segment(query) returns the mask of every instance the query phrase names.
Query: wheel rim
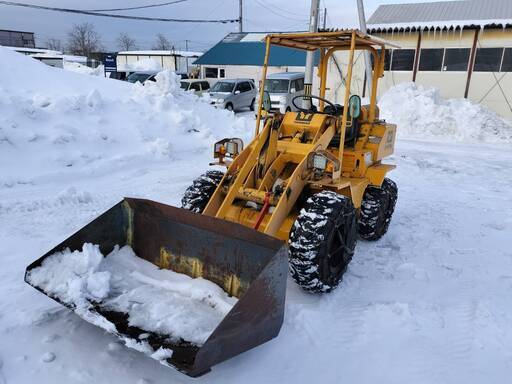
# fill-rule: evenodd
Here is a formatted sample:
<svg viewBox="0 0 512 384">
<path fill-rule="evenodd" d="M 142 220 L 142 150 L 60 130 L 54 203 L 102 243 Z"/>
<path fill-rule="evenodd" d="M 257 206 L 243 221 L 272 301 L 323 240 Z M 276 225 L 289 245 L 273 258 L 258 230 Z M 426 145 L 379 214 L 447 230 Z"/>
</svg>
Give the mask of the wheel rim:
<svg viewBox="0 0 512 384">
<path fill-rule="evenodd" d="M 232 111 L 233 109 L 232 105 L 230 104 L 228 104 L 226 108 L 228 111 Z"/>
</svg>

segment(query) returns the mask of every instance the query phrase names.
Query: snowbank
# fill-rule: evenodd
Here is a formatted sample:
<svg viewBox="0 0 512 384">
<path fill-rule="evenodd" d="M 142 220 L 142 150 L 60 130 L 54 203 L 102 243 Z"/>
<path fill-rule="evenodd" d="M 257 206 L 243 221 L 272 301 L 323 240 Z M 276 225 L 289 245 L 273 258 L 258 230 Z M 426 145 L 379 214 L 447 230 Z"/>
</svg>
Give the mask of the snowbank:
<svg viewBox="0 0 512 384">
<path fill-rule="evenodd" d="M 101 65 L 95 68 L 91 68 L 85 65 L 81 64 L 77 62 L 69 62 L 65 60 L 63 62 L 63 67 L 65 70 L 83 74 L 91 75 L 96 76 L 104 76 L 104 70 L 103 65 Z"/>
<path fill-rule="evenodd" d="M 90 322 L 92 316 L 96 325 L 98 318 L 89 312 L 93 302 L 105 310 L 127 313 L 129 325 L 177 340 L 182 339 L 201 346 L 238 300 L 229 296 L 216 284 L 201 278 L 194 279 L 186 275 L 167 270 L 161 270 L 151 263 L 136 256 L 131 247 L 116 248 L 105 258 L 97 245 L 84 244 L 82 251 L 65 251 L 56 253 L 46 258 L 41 266 L 30 271 L 26 277 L 30 283 L 41 288 L 49 294 L 73 306 L 79 315 Z"/>
<path fill-rule="evenodd" d="M 402 83 L 392 88 L 383 95 L 379 103 L 381 110 L 381 116 L 388 121 L 397 124 L 399 137 L 406 137 L 426 139 L 472 142 L 493 142 L 512 143 L 512 123 L 502 118 L 482 105 L 474 103 L 466 99 L 443 99 L 436 88 L 425 88 L 412 83 Z"/>
<path fill-rule="evenodd" d="M 216 109 L 192 94 L 182 91 L 178 86 L 179 79 L 169 71 L 160 72 L 155 83 L 144 86 L 96 76 L 86 76 L 50 67 L 31 58 L 0 47 L 0 188 L 21 183 L 37 183 L 37 179 L 50 174 L 102 169 L 106 172 L 128 166 L 128 162 L 183 158 L 194 152 L 210 153 L 213 141 L 226 137 L 240 136 L 245 139 L 253 131 L 246 119 L 235 117 L 233 113 Z"/>
</svg>

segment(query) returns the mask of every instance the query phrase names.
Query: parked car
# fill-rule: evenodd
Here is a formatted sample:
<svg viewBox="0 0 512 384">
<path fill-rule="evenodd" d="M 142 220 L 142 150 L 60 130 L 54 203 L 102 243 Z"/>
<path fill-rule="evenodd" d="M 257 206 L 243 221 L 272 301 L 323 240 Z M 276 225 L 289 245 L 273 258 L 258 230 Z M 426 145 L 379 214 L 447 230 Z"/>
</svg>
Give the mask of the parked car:
<svg viewBox="0 0 512 384">
<path fill-rule="evenodd" d="M 128 75 L 126 81 L 133 83 L 139 82 L 143 84 L 147 81 L 156 81 L 156 76 L 158 73 L 158 71 L 138 71 L 132 73 Z"/>
<path fill-rule="evenodd" d="M 211 104 L 218 108 L 224 108 L 231 111 L 235 111 L 248 106 L 253 111 L 257 92 L 253 79 L 221 79 L 210 89 Z"/>
<path fill-rule="evenodd" d="M 118 72 L 116 71 L 114 72 L 107 72 L 109 78 L 118 80 L 125 81 L 127 80 L 127 73 L 123 71 Z"/>
<path fill-rule="evenodd" d="M 208 91 L 210 89 L 210 85 L 208 81 L 201 79 L 188 79 L 184 80 L 181 80 L 180 85 L 181 88 L 186 91 L 193 90 L 196 95 L 200 96 L 204 93 Z"/>
<path fill-rule="evenodd" d="M 304 73 L 296 72 L 285 72 L 283 73 L 277 73 L 268 75 L 265 84 L 265 90 L 269 93 L 271 101 L 271 111 L 278 111 L 283 114 L 290 111 L 295 111 L 298 109 L 291 103 L 294 97 L 302 95 L 304 92 Z M 294 103 L 300 106 L 301 100 L 299 99 Z"/>
</svg>

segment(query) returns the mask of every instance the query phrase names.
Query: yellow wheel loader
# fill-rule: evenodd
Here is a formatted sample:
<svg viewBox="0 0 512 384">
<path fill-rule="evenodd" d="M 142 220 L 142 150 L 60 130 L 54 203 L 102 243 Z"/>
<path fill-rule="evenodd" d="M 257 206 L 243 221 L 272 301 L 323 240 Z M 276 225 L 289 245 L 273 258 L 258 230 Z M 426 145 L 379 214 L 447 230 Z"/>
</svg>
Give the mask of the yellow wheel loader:
<svg viewBox="0 0 512 384">
<path fill-rule="evenodd" d="M 271 34 L 267 37 L 254 140 L 245 147 L 239 138 L 227 138 L 214 144 L 214 165 L 227 167 L 227 171 L 210 170 L 194 181 L 182 197 L 182 210 L 147 200 L 126 198 L 30 265 L 24 279 L 37 289 L 74 310 L 82 317 L 119 336 L 128 346 L 141 350 L 191 376 L 203 375 L 214 365 L 278 336 L 283 320 L 287 272 L 305 290 L 317 293 L 329 292 L 338 285 L 354 253 L 357 237 L 375 241 L 386 233 L 397 200 L 397 186 L 385 176 L 395 166 L 381 162 L 394 151 L 396 127 L 380 119 L 376 101 L 378 78 L 383 77 L 385 42 L 354 29 L 330 32 Z M 44 267 L 55 254 L 64 250 L 78 251 L 86 243 L 97 244 L 103 255 L 108 255 L 119 246 L 129 245 L 137 256 L 164 271 L 169 270 L 216 283 L 227 295 L 239 299 L 203 342 L 192 342 L 178 335 L 162 333 L 135 322 L 129 313 L 113 309 L 102 300 L 89 300 L 85 309 L 54 294 L 30 277 L 36 270 Z M 264 89 L 271 45 L 318 52 L 320 57 L 318 72 L 320 83 L 318 96 L 311 94 L 311 85 L 307 86 L 305 94 L 293 100 L 297 112 L 272 113 L 269 95 Z M 360 96 L 350 94 L 355 51 L 369 51 L 373 59 L 373 76 L 369 105 L 362 105 Z M 326 99 L 328 64 L 330 57 L 337 51 L 346 51 L 348 55 L 344 99 L 339 101 Z M 134 303 L 131 311 L 144 303 Z"/>
<path fill-rule="evenodd" d="M 337 286 L 353 255 L 357 236 L 370 240 L 377 240 L 386 232 L 395 206 L 397 191 L 395 183 L 384 176 L 395 166 L 382 163 L 383 158 L 393 153 L 396 126 L 379 120 L 376 102 L 377 81 L 383 74 L 383 55 L 384 43 L 380 40 L 356 31 L 318 33 L 280 34 L 267 36 L 263 79 L 266 75 L 270 46 L 273 45 L 320 52 L 318 71 L 320 82 L 319 95 L 304 94 L 291 101 L 299 112 L 270 113 L 270 102 L 264 83 L 260 87 L 260 99 L 254 140 L 243 150 L 241 139 L 225 139 L 215 144 L 214 156 L 218 161 L 211 164 L 227 166 L 227 172 L 211 171 L 202 176 L 186 191 L 182 201 L 182 207 L 204 215 L 237 223 L 288 242 L 290 271 L 295 281 L 304 289 L 314 292 L 328 292 Z M 370 104 L 362 107 L 360 96 L 350 94 L 355 50 L 369 50 L 375 64 Z M 345 98 L 342 105 L 326 99 L 328 59 L 339 50 L 349 51 Z M 266 117 L 260 133 L 262 108 Z"/>
</svg>

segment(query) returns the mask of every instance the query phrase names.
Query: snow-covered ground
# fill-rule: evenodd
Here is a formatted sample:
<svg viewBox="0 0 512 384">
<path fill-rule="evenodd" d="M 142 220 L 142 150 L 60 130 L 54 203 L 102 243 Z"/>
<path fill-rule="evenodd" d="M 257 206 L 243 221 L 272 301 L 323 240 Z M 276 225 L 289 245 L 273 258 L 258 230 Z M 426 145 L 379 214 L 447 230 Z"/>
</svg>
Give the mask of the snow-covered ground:
<svg viewBox="0 0 512 384">
<path fill-rule="evenodd" d="M 214 367 L 211 373 L 194 380 L 122 345 L 115 337 L 88 323 L 24 283 L 24 267 L 125 196 L 145 197 L 177 206 L 190 181 L 206 169 L 211 156 L 211 143 L 220 136 L 250 136 L 254 127 L 251 115 L 239 118 L 230 113 L 211 109 L 207 104 L 174 88 L 172 76 L 164 73 L 154 87 L 144 87 L 57 70 L 0 49 L 0 384 L 57 383 L 272 383 L 340 383 L 506 383 L 512 372 L 512 309 L 509 292 L 512 287 L 512 252 L 509 241 L 512 230 L 512 150 L 506 139 L 494 144 L 472 143 L 449 134 L 435 136 L 435 142 L 420 140 L 408 126 L 408 139 L 399 138 L 394 156 L 389 160 L 398 166 L 391 176 L 399 186 L 399 201 L 388 233 L 380 242 L 358 242 L 355 256 L 339 289 L 323 297 L 304 293 L 288 278 L 285 322 L 278 338 Z M 403 120 L 394 110 L 382 111 Z"/>
</svg>

